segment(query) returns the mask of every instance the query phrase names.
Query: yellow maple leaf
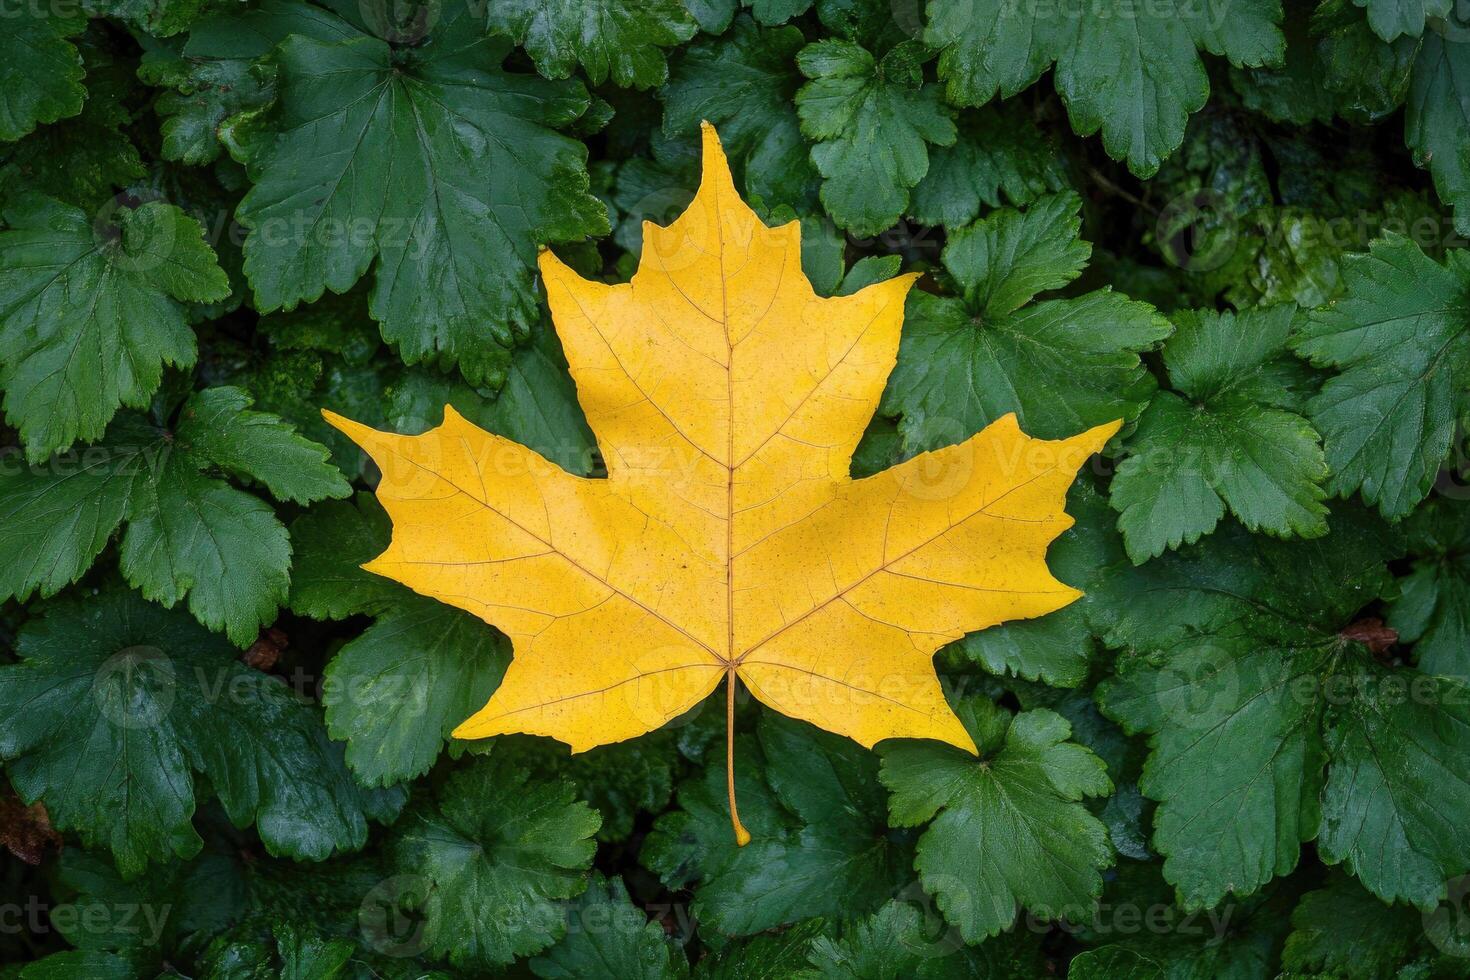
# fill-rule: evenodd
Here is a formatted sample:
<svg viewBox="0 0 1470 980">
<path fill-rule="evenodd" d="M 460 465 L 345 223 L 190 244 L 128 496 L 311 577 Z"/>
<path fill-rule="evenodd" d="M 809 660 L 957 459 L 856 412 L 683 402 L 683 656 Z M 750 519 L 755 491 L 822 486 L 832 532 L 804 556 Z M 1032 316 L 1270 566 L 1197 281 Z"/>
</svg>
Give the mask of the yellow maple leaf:
<svg viewBox="0 0 1470 980">
<path fill-rule="evenodd" d="M 365 568 L 485 619 L 512 638 L 514 659 L 490 702 L 453 732 L 467 739 L 517 732 L 551 736 L 579 751 L 641 735 L 684 713 L 727 680 L 727 717 L 733 721 L 736 678 L 768 707 L 871 746 L 891 736 L 939 739 L 973 753 L 976 747 L 944 698 L 931 658 L 938 648 L 978 628 L 1053 612 L 1081 595 L 1049 574 L 1045 548 L 1068 526 L 1064 496 L 1079 466 L 1117 430 L 1117 421 L 1059 442 L 1029 438 L 1009 414 L 966 441 L 856 481 L 849 477 L 850 460 L 895 362 L 906 294 L 917 276 L 904 275 L 844 297 L 817 297 L 801 269 L 799 223 L 769 229 L 738 196 L 714 128 L 704 125 L 702 183 L 687 211 L 666 228 L 645 223 L 642 258 L 631 283 L 612 285 L 582 279 L 548 251 L 540 255 L 547 296 L 582 406 L 607 461 L 607 479 L 575 477 L 518 443 L 484 432 L 446 405 L 443 425 L 415 437 L 383 433 L 325 411 L 325 416 L 373 457 L 383 475 L 376 493 L 393 521 L 392 545 Z M 749 839 L 738 820 L 730 777 L 732 821 L 741 844 Z"/>
</svg>

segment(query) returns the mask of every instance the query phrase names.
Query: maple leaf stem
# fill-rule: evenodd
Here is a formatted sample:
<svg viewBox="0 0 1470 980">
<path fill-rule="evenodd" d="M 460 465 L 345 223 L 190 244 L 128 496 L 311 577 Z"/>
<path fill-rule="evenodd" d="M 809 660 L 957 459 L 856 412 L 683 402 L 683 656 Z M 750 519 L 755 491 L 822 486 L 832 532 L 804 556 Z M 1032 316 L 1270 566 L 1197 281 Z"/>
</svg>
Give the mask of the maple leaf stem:
<svg viewBox="0 0 1470 980">
<path fill-rule="evenodd" d="M 731 821 L 737 846 L 745 846 L 751 839 L 751 835 L 741 822 L 738 813 L 736 800 L 734 766 L 735 752 L 734 738 L 735 718 L 735 699 L 737 678 L 732 665 L 727 672 L 727 784 Z"/>
</svg>

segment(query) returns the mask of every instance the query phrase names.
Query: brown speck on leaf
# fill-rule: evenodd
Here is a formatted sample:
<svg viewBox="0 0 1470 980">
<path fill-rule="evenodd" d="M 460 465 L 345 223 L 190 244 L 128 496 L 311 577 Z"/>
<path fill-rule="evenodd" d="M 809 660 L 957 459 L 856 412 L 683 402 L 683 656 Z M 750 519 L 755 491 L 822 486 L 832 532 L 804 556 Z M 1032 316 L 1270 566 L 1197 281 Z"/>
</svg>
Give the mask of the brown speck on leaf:
<svg viewBox="0 0 1470 980">
<path fill-rule="evenodd" d="M 59 851 L 62 843 L 61 835 L 51 826 L 48 813 L 42 803 L 37 803 L 27 806 L 7 787 L 0 795 L 0 845 L 27 864 L 40 865 L 48 850 Z"/>
<path fill-rule="evenodd" d="M 1345 640 L 1364 644 L 1374 655 L 1382 654 L 1398 641 L 1398 633 L 1386 625 L 1382 619 L 1375 617 L 1368 617 L 1353 623 L 1342 630 L 1339 635 Z"/>
<path fill-rule="evenodd" d="M 257 639 L 241 656 L 241 661 L 251 667 L 261 671 L 269 671 L 274 668 L 282 653 L 289 645 L 289 639 L 286 633 L 274 627 L 270 627 L 261 631 Z"/>
</svg>

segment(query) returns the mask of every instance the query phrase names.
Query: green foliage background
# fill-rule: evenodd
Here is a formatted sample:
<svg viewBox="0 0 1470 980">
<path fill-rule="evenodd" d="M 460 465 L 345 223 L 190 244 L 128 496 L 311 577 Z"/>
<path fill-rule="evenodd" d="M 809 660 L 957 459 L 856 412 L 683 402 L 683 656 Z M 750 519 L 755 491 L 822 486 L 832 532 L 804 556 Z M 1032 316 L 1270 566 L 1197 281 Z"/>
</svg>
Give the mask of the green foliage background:
<svg viewBox="0 0 1470 980">
<path fill-rule="evenodd" d="M 1460 977 L 1470 972 L 1470 507 L 1464 469 L 1470 374 L 1470 29 L 1446 0 L 1089 0 L 1081 4 L 987 0 L 443 0 L 0 0 L 0 439 L 0 977 L 791 977 Z M 898 364 L 856 463 L 863 473 L 965 437 L 1011 410 L 1030 434 L 1056 438 L 1122 415 L 1129 423 L 1071 494 L 1077 524 L 1051 550 L 1053 568 L 1088 597 L 1050 617 L 977 633 L 941 652 L 937 665 L 984 761 L 929 743 L 887 743 L 874 752 L 741 702 L 738 789 L 754 843 L 735 849 L 726 815 L 722 711 L 698 709 L 650 737 L 577 756 L 529 736 L 456 744 L 447 733 L 494 691 L 511 652 L 479 621 L 358 570 L 389 535 L 366 458 L 319 419 L 320 406 L 406 433 L 435 426 L 445 405 L 588 476 L 602 467 L 542 304 L 533 258 L 547 244 L 585 275 L 623 281 L 635 269 L 643 220 L 668 221 L 692 196 L 701 118 L 718 126 L 744 193 L 771 222 L 802 219 L 807 275 L 826 294 L 918 269 Z"/>
</svg>

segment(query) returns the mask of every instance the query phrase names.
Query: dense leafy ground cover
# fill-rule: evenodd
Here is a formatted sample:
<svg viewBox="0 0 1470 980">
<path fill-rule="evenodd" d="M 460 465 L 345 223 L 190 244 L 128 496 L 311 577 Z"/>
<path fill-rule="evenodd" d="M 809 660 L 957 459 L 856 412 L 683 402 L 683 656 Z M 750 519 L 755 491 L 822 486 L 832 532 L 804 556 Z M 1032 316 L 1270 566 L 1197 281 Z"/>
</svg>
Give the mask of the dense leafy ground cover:
<svg viewBox="0 0 1470 980">
<path fill-rule="evenodd" d="M 1470 31 L 1446 0 L 1049 2 L 833 0 L 452 0 L 430 7 L 365 0 L 0 0 L 0 367 L 6 451 L 0 477 L 0 977 L 708 976 L 1438 977 L 1470 974 L 1470 512 L 1465 433 L 1470 401 Z M 1121 416 L 1127 424 L 1070 494 L 1077 525 L 1051 548 L 1053 570 L 1088 596 L 1051 616 L 973 634 L 936 657 L 947 691 L 984 761 L 932 742 L 885 742 L 875 752 L 739 700 L 737 789 L 753 843 L 735 847 L 726 808 L 723 704 L 697 709 L 651 736 L 578 755 L 526 735 L 463 744 L 447 734 L 495 691 L 511 652 L 481 621 L 359 570 L 389 539 L 370 462 L 317 414 L 322 405 L 399 433 L 436 426 L 445 405 L 585 476 L 603 471 L 540 295 L 534 256 L 546 244 L 581 274 L 621 282 L 635 269 L 644 221 L 673 218 L 697 185 L 700 119 L 719 127 L 742 193 L 772 222 L 801 218 L 806 275 L 824 295 L 916 270 L 898 363 L 857 458 L 863 473 L 959 440 L 1013 410 L 1029 434 L 1056 439 Z"/>
</svg>

